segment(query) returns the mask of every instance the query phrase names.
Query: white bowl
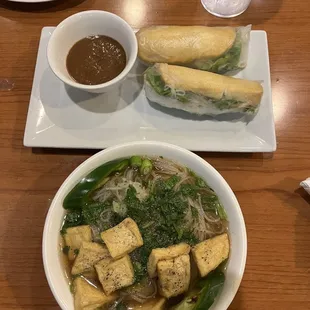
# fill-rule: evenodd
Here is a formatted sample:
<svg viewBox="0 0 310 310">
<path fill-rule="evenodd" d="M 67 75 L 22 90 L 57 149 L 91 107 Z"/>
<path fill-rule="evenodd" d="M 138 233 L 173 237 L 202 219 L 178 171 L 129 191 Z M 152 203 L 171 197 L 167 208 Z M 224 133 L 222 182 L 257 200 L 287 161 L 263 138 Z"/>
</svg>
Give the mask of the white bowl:
<svg viewBox="0 0 310 310">
<path fill-rule="evenodd" d="M 65 310 L 74 310 L 73 298 L 68 285 L 62 265 L 59 249 L 59 242 L 60 230 L 65 212 L 62 206 L 63 200 L 70 190 L 86 175 L 92 170 L 106 162 L 116 159 L 130 156 L 136 154 L 162 156 L 175 161 L 190 168 L 205 180 L 215 191 L 219 197 L 227 213 L 229 220 L 229 232 L 231 244 L 231 251 L 226 272 L 226 279 L 223 290 L 211 309 L 216 310 L 224 310 L 228 308 L 238 290 L 244 271 L 246 261 L 247 249 L 247 239 L 245 225 L 242 213 L 236 197 L 229 186 L 220 174 L 209 164 L 201 158 L 193 153 L 177 146 L 160 142 L 133 142 L 108 148 L 91 157 L 73 171 L 61 186 L 53 200 L 46 218 L 43 236 L 43 259 L 46 276 L 51 289 L 60 307 Z"/>
<path fill-rule="evenodd" d="M 134 32 L 128 23 L 118 16 L 112 13 L 104 11 L 86 11 L 75 14 L 62 21 L 53 32 L 50 38 L 47 49 L 47 56 L 49 64 L 55 75 L 65 83 L 73 87 L 94 93 L 100 93 L 107 92 L 118 87 L 132 68 L 136 60 L 138 49 L 137 40 Z M 78 83 L 72 79 L 67 70 L 66 65 L 66 59 L 70 49 L 76 42 L 90 35 L 106 35 L 118 41 L 123 47 L 126 53 L 127 59 L 126 67 L 118 76 L 108 82 L 96 85 L 86 85 Z"/>
</svg>

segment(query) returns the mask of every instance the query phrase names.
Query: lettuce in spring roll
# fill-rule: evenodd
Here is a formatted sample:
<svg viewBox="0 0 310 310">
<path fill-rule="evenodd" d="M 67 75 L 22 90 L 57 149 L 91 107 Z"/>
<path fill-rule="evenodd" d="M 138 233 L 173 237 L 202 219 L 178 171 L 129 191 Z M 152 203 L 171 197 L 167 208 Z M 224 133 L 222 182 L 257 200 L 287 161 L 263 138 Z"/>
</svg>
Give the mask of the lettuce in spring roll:
<svg viewBox="0 0 310 310">
<path fill-rule="evenodd" d="M 260 83 L 212 73 L 185 67 L 171 65 L 160 63 L 162 64 L 156 64 L 145 72 L 144 79 L 145 92 L 148 99 L 165 107 L 179 109 L 191 113 L 199 115 L 217 115 L 225 113 L 233 113 L 237 112 L 247 114 L 255 114 L 258 110 L 263 93 L 263 88 Z"/>
<path fill-rule="evenodd" d="M 250 36 L 251 26 L 241 27 L 217 27 L 195 26 L 151 26 L 153 27 L 142 28 L 137 34 L 139 50 L 138 54 L 140 59 L 144 62 L 149 64 L 160 63 L 165 63 L 179 65 L 216 73 L 223 74 L 237 71 L 246 67 L 248 55 L 248 48 Z"/>
</svg>

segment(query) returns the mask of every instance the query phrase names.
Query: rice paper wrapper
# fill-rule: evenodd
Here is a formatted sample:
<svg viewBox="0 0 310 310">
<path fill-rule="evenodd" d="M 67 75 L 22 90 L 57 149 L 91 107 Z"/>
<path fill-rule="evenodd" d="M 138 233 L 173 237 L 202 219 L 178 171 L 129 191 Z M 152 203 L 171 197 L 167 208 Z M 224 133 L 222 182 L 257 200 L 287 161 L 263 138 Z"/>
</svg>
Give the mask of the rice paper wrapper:
<svg viewBox="0 0 310 310">
<path fill-rule="evenodd" d="M 232 75 L 243 69 L 247 66 L 250 36 L 252 25 L 249 25 L 244 27 L 236 27 L 237 37 L 236 35 L 236 40 L 232 48 L 230 49 L 224 54 L 215 59 L 203 59 L 197 60 L 192 63 L 188 64 L 189 67 L 220 74 L 227 74 Z"/>
<path fill-rule="evenodd" d="M 240 101 L 227 97 L 225 89 L 223 90 L 222 98 L 218 99 L 215 99 L 191 92 L 186 91 L 183 89 L 177 89 L 165 83 L 162 79 L 160 74 L 157 70 L 156 65 L 147 70 L 144 75 L 144 86 L 146 97 L 151 101 L 159 104 L 164 107 L 177 109 L 198 115 L 206 115 L 215 116 L 228 113 L 241 113 L 247 115 L 256 115 L 260 105 L 255 105 L 250 101 Z"/>
<path fill-rule="evenodd" d="M 176 95 L 173 97 L 167 97 L 159 95 L 151 86 L 146 80 L 144 86 L 144 87 L 147 98 L 151 101 L 161 105 L 162 107 L 172 108 L 185 111 L 192 114 L 199 115 L 207 115 L 214 116 L 223 114 L 228 113 L 237 113 L 254 114 L 257 112 L 246 113 L 245 108 L 239 107 L 234 108 L 230 109 L 221 109 L 217 108 L 215 104 L 210 100 L 206 99 L 202 96 L 197 95 L 193 94 L 188 102 L 184 103 L 176 99 Z"/>
<path fill-rule="evenodd" d="M 247 66 L 250 36 L 252 25 L 247 26 L 233 27 L 230 28 L 235 28 L 236 32 L 236 38 L 232 47 L 222 54 L 215 58 L 196 57 L 196 59 L 189 62 L 178 62 L 177 59 L 182 57 L 179 50 L 174 52 L 173 45 L 170 51 L 170 55 L 162 55 L 157 47 L 153 47 L 157 42 L 149 42 L 145 36 L 139 42 L 139 46 L 149 46 L 154 52 L 153 56 L 155 61 L 151 62 L 147 62 L 140 58 L 141 62 L 147 65 L 151 65 L 157 62 L 164 62 L 170 64 L 179 65 L 215 73 L 232 75 L 243 69 Z M 183 45 L 187 49 L 195 49 L 195 45 L 199 46 L 200 36 L 196 38 L 192 36 L 186 40 L 186 38 L 180 38 L 181 43 L 176 45 Z M 221 38 L 217 39 L 221 41 Z M 191 43 L 195 41 L 195 44 Z"/>
</svg>

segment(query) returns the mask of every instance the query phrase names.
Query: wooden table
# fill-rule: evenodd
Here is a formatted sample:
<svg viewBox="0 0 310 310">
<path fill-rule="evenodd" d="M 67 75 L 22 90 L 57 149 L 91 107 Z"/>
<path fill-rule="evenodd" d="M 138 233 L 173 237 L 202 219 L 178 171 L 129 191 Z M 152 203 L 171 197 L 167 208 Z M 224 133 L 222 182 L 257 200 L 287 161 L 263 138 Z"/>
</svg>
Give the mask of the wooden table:
<svg viewBox="0 0 310 310">
<path fill-rule="evenodd" d="M 208 14 L 202 7 L 199 0 L 76 0 L 67 0 L 38 5 L 5 4 L 0 9 L 0 79 L 6 78 L 15 84 L 11 91 L 0 91 L 0 198 L 0 309 L 59 309 L 49 289 L 43 270 L 41 255 L 41 239 L 45 216 L 51 199 L 68 174 L 94 152 L 90 151 L 29 149 L 23 146 L 23 136 L 40 34 L 42 26 L 53 26 L 70 15 L 79 11 L 91 9 L 108 10 L 121 16 L 134 27 L 156 24 L 244 25 L 252 23 L 254 29 L 266 30 L 268 34 L 272 79 L 274 112 L 277 132 L 278 150 L 273 154 L 225 154 L 203 153 L 199 154 L 213 165 L 226 179 L 236 194 L 244 213 L 248 235 L 248 257 L 246 271 L 239 292 L 230 308 L 235 310 L 296 309 L 310 309 L 310 198 L 299 186 L 300 181 L 310 176 L 310 98 L 309 93 L 310 69 L 310 13 L 307 0 L 253 0 L 247 12 L 237 18 L 229 20 L 218 19 Z"/>
</svg>

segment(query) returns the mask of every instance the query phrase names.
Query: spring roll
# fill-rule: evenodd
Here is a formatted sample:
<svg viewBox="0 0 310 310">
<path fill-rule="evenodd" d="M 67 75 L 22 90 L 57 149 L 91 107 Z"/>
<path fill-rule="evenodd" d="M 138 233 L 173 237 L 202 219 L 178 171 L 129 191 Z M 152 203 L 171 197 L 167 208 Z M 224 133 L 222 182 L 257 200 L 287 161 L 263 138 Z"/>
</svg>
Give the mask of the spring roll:
<svg viewBox="0 0 310 310">
<path fill-rule="evenodd" d="M 146 28 L 142 28 L 137 34 L 139 50 L 138 54 L 140 59 L 147 64 L 162 63 L 174 64 L 189 67 L 221 74 L 233 72 L 246 68 L 248 55 L 248 49 L 251 27 L 250 25 L 245 27 L 217 27 L 195 26 L 154 26 Z"/>
<path fill-rule="evenodd" d="M 144 79 L 144 84 L 146 95 L 149 100 L 157 103 L 165 107 L 179 109 L 191 113 L 199 115 L 217 115 L 225 113 L 239 112 L 247 114 L 255 114 L 259 107 L 263 93 L 263 88 L 260 83 L 253 81 L 245 80 L 189 68 L 165 64 L 156 64 L 145 72 Z"/>
</svg>

